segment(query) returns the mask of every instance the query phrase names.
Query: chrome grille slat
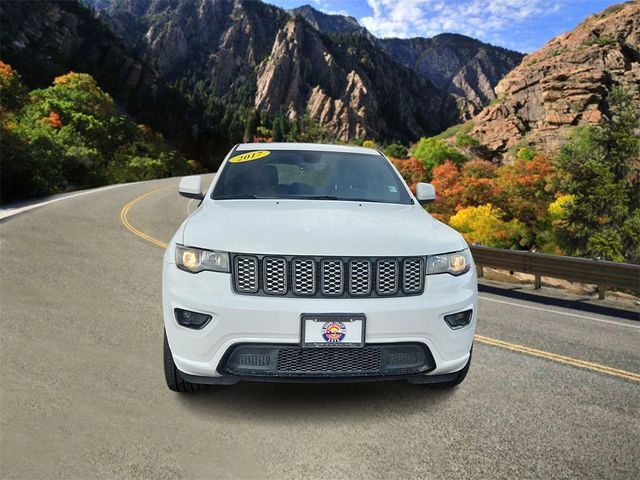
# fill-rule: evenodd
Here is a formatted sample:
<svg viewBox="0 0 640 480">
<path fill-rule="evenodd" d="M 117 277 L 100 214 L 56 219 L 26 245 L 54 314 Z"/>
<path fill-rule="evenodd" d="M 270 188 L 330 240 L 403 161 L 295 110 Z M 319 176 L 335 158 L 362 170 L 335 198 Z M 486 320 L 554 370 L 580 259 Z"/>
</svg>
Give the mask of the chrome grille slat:
<svg viewBox="0 0 640 480">
<path fill-rule="evenodd" d="M 263 274 L 263 288 L 265 293 L 272 295 L 282 295 L 287 293 L 287 263 L 285 258 L 279 257 L 265 257 L 263 260 L 262 270 Z"/>
<path fill-rule="evenodd" d="M 328 297 L 338 298 L 406 296 L 423 294 L 425 286 L 425 257 L 386 257 L 378 258 L 356 257 L 305 257 L 241 254 L 233 254 L 232 281 L 236 292 L 242 294 L 279 296 Z"/>
<path fill-rule="evenodd" d="M 403 260 L 402 276 L 403 290 L 405 294 L 410 294 L 422 291 L 423 287 L 424 279 L 423 264 L 424 262 L 422 258 L 416 257 L 418 258 L 407 258 Z"/>
<path fill-rule="evenodd" d="M 344 288 L 344 266 L 341 260 L 323 259 L 321 262 L 321 273 L 320 277 L 321 287 L 321 291 L 323 295 L 332 296 L 338 296 L 343 294 Z"/>
<path fill-rule="evenodd" d="M 294 294 L 299 295 L 314 295 L 316 292 L 316 263 L 314 259 L 308 258 L 297 258 L 292 260 L 292 289 Z"/>
<path fill-rule="evenodd" d="M 236 256 L 234 260 L 235 282 L 236 290 L 242 293 L 258 293 L 258 261 L 256 257 L 250 256 Z"/>
<path fill-rule="evenodd" d="M 355 260 L 353 259 L 349 261 L 349 294 L 355 296 L 366 296 L 371 293 L 372 281 L 372 268 L 370 260 Z"/>
<path fill-rule="evenodd" d="M 381 259 L 376 262 L 376 292 L 380 295 L 395 295 L 398 291 L 398 272 L 399 268 L 397 259 Z"/>
</svg>

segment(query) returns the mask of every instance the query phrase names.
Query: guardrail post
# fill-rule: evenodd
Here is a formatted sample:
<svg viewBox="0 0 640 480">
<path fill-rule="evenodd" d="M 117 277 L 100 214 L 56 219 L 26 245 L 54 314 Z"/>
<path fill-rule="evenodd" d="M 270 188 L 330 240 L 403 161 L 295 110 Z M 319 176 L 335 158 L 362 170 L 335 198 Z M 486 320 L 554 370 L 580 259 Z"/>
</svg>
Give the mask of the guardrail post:
<svg viewBox="0 0 640 480">
<path fill-rule="evenodd" d="M 538 290 L 541 289 L 541 275 L 537 274 L 535 276 L 534 285 L 534 289 Z"/>
<path fill-rule="evenodd" d="M 477 273 L 479 278 L 483 278 L 484 274 L 483 268 L 485 268 L 481 265 L 479 265 L 477 269 Z"/>
<path fill-rule="evenodd" d="M 597 288 L 598 288 L 598 298 L 601 299 L 605 299 L 605 295 L 606 289 L 605 285 L 600 284 Z"/>
</svg>

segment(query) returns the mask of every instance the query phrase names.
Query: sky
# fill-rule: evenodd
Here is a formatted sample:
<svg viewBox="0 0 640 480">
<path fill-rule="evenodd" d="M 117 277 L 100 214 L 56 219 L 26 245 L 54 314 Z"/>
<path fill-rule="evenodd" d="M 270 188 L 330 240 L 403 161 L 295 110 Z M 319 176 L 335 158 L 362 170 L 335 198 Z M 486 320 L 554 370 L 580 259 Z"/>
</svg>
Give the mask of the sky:
<svg viewBox="0 0 640 480">
<path fill-rule="evenodd" d="M 265 0 L 268 2 L 288 9 L 307 4 L 327 13 L 336 13 L 353 16 L 365 27 L 378 37 L 399 37 L 403 38 L 419 36 L 430 37 L 445 32 L 460 33 L 496 45 L 527 53 L 537 49 L 559 34 L 572 29 L 588 16 L 601 11 L 609 6 L 621 2 L 608 0 Z"/>
</svg>

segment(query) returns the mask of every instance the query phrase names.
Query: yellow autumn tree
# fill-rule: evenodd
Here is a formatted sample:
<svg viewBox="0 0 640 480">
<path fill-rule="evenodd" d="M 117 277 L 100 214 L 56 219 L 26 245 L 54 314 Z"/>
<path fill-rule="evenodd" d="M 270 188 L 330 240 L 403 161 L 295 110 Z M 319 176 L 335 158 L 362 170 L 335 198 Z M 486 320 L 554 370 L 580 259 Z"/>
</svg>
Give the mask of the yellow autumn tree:
<svg viewBox="0 0 640 480">
<path fill-rule="evenodd" d="M 488 203 L 483 205 L 463 208 L 450 218 L 449 224 L 463 235 L 468 243 L 503 248 L 510 248 L 519 246 L 520 239 L 522 238 L 524 227 L 518 220 L 504 221 L 504 212 L 491 204 Z"/>
</svg>

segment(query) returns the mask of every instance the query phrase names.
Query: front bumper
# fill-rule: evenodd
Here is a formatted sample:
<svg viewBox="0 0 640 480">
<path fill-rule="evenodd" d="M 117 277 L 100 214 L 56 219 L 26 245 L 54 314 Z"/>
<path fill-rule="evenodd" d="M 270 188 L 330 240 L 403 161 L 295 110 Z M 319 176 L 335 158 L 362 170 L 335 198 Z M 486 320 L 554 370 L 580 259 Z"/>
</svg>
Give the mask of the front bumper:
<svg viewBox="0 0 640 480">
<path fill-rule="evenodd" d="M 338 373 L 331 378 L 344 380 L 405 377 L 419 380 L 423 377 L 438 377 L 459 371 L 466 365 L 472 345 L 477 315 L 477 283 L 474 269 L 458 278 L 445 274 L 427 276 L 424 294 L 411 297 L 371 298 L 299 298 L 240 295 L 233 291 L 229 274 L 206 271 L 194 274 L 179 270 L 173 263 L 165 262 L 163 272 L 163 311 L 166 333 L 176 366 L 186 379 L 198 383 L 232 383 L 236 380 L 248 378 L 283 381 L 299 378 L 313 379 L 322 377 L 307 374 L 291 375 L 252 375 L 224 370 L 224 360 L 234 347 L 244 344 L 262 344 L 299 346 L 301 333 L 300 315 L 304 313 L 364 313 L 366 317 L 365 345 L 416 344 L 424 345 L 433 362 L 419 371 L 395 372 L 384 372 L 380 375 L 355 372 L 351 375 Z M 201 331 L 185 328 L 177 323 L 174 316 L 175 307 L 212 315 L 212 319 Z M 443 320 L 443 316 L 469 309 L 473 310 L 472 322 L 462 329 L 452 330 Z"/>
</svg>

